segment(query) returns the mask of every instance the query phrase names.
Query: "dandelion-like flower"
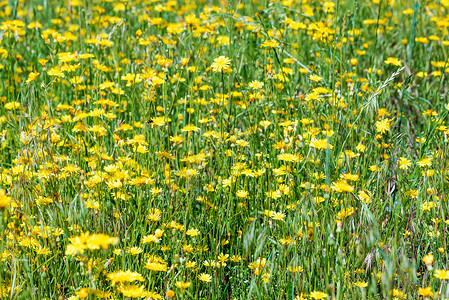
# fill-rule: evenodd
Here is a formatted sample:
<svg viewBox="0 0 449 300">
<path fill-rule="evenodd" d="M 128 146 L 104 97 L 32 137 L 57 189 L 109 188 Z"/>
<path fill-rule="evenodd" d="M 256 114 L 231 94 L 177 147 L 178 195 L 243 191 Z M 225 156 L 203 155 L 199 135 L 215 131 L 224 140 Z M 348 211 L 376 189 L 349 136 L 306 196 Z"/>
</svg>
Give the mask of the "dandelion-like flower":
<svg viewBox="0 0 449 300">
<path fill-rule="evenodd" d="M 213 63 L 211 66 L 212 70 L 216 73 L 221 72 L 227 72 L 230 70 L 230 66 L 231 60 L 227 57 L 223 56 L 219 56 L 219 57 L 214 59 Z"/>
<path fill-rule="evenodd" d="M 434 274 L 434 278 L 435 277 L 441 280 L 448 280 L 449 278 L 449 271 L 447 270 L 436 270 Z"/>
<path fill-rule="evenodd" d="M 388 131 L 390 131 L 389 130 L 391 126 L 390 119 L 382 119 L 384 120 L 377 121 L 375 125 L 376 125 L 376 131 L 382 134 Z"/>
<path fill-rule="evenodd" d="M 198 279 L 202 281 L 207 283 L 211 282 L 212 278 L 212 276 L 208 274 L 204 273 L 201 273 L 198 277 Z"/>
<path fill-rule="evenodd" d="M 313 291 L 310 295 L 311 298 L 314 299 L 324 299 L 328 298 L 328 295 L 327 294 L 320 291 Z"/>
</svg>

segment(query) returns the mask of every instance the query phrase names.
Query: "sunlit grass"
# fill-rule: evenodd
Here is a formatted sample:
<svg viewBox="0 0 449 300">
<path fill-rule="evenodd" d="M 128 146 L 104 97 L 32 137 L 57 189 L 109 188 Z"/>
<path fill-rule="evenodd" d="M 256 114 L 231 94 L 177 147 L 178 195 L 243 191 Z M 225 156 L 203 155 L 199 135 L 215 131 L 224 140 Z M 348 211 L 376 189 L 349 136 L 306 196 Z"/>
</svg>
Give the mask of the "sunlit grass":
<svg viewBox="0 0 449 300">
<path fill-rule="evenodd" d="M 0 296 L 6 299 L 422 299 L 449 299 L 448 214 L 448 97 L 449 1 L 356 1 L 152 1 L 15 1 L 0 1 L 0 214 L 1 242 Z"/>
</svg>

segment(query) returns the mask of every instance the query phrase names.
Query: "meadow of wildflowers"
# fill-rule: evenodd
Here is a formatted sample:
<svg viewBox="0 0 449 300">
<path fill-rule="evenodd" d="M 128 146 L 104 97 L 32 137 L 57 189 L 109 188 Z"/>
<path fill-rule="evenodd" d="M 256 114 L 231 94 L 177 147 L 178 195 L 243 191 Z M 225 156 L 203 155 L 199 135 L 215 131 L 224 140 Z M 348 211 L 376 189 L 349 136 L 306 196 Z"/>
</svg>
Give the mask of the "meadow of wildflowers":
<svg viewBox="0 0 449 300">
<path fill-rule="evenodd" d="M 165 0 L 0 0 L 0 299 L 449 299 L 449 158 L 449 83 L 449 0 L 251 0 L 245 1 Z"/>
</svg>

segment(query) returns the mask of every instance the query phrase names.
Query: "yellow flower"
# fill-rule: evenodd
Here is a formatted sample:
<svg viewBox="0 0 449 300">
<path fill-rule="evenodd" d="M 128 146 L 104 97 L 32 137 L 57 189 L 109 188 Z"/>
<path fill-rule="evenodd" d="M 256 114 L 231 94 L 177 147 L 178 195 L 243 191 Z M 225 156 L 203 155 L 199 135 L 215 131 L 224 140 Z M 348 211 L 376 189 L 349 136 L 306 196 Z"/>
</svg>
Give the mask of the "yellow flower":
<svg viewBox="0 0 449 300">
<path fill-rule="evenodd" d="M 441 280 L 448 280 L 449 278 L 449 271 L 447 270 L 436 270 L 434 274 L 434 278 L 435 277 Z"/>
<path fill-rule="evenodd" d="M 197 236 L 201 233 L 198 229 L 194 229 L 192 228 L 186 231 L 186 235 L 191 236 Z"/>
<path fill-rule="evenodd" d="M 188 125 L 181 129 L 181 132 L 187 132 L 196 131 L 200 130 L 200 128 L 192 124 L 188 124 Z"/>
<path fill-rule="evenodd" d="M 136 272 L 132 272 L 129 270 L 125 271 L 119 271 L 107 274 L 107 278 L 111 281 L 111 285 L 113 286 L 118 283 L 122 283 L 129 282 L 139 281 L 143 282 L 144 280 L 143 276 L 140 274 Z"/>
<path fill-rule="evenodd" d="M 285 214 L 281 212 L 275 212 L 275 213 L 271 215 L 272 219 L 274 220 L 283 221 L 285 217 Z"/>
<path fill-rule="evenodd" d="M 74 293 L 81 299 L 87 299 L 87 298 L 89 295 L 89 289 L 87 288 L 83 288 L 78 291 Z"/>
<path fill-rule="evenodd" d="M 310 296 L 311 298 L 316 299 L 324 299 L 328 298 L 328 295 L 327 294 L 320 291 L 315 291 L 310 294 Z"/>
<path fill-rule="evenodd" d="M 368 283 L 366 282 L 361 282 L 359 281 L 353 284 L 358 287 L 364 288 L 368 286 Z"/>
<path fill-rule="evenodd" d="M 332 145 L 328 143 L 327 139 L 318 139 L 312 138 L 311 142 L 310 142 L 309 146 L 318 149 L 332 149 L 333 147 Z"/>
<path fill-rule="evenodd" d="M 344 208 L 338 213 L 337 214 L 337 218 L 341 220 L 345 218 L 346 217 L 351 216 L 355 211 L 353 207 L 348 207 L 350 208 Z"/>
<path fill-rule="evenodd" d="M 264 269 L 267 264 L 268 266 L 267 259 L 265 258 L 259 258 L 254 262 L 250 263 L 248 267 L 253 271 L 256 276 L 258 276 L 263 269 Z"/>
<path fill-rule="evenodd" d="M 121 187 L 122 186 L 122 182 L 121 181 L 117 179 L 112 179 L 114 180 L 110 180 L 106 182 L 107 186 L 111 189 L 116 189 Z"/>
<path fill-rule="evenodd" d="M 394 299 L 406 299 L 407 297 L 408 296 L 401 291 L 397 289 L 394 289 L 392 290 L 388 293 L 394 297 Z"/>
<path fill-rule="evenodd" d="M 310 74 L 309 79 L 314 82 L 318 82 L 323 80 L 323 78 L 317 75 L 311 75 Z"/>
<path fill-rule="evenodd" d="M 431 254 L 428 254 L 424 256 L 421 260 L 427 265 L 432 265 L 434 258 L 435 257 Z"/>
<path fill-rule="evenodd" d="M 170 141 L 175 143 L 178 144 L 183 143 L 181 142 L 185 141 L 185 139 L 179 135 L 175 135 L 175 136 L 170 137 Z"/>
<path fill-rule="evenodd" d="M 375 165 L 370 165 L 368 169 L 373 172 L 375 172 L 379 171 L 379 168 Z"/>
<path fill-rule="evenodd" d="M 349 173 L 348 174 L 344 174 L 340 175 L 341 178 L 346 180 L 349 181 L 358 181 L 359 177 L 357 174 L 353 174 Z"/>
<path fill-rule="evenodd" d="M 421 207 L 423 211 L 430 211 L 434 206 L 435 208 L 435 203 L 431 201 L 429 202 L 424 202 Z"/>
<path fill-rule="evenodd" d="M 65 77 L 65 75 L 62 70 L 58 67 L 53 67 L 55 68 L 52 68 L 48 71 L 47 72 L 48 75 L 63 78 Z"/>
<path fill-rule="evenodd" d="M 116 245 L 119 241 L 120 240 L 116 237 L 112 237 L 105 234 L 99 233 L 101 234 L 94 234 L 90 235 L 88 239 L 85 241 L 86 245 L 89 250 L 96 250 L 101 248 L 107 250 L 110 244 Z"/>
<path fill-rule="evenodd" d="M 67 246 L 65 254 L 68 255 L 75 255 L 84 253 L 84 251 L 88 249 L 91 250 L 96 250 L 101 248 L 104 249 L 108 249 L 109 245 L 119 243 L 119 238 L 111 237 L 105 234 L 96 234 L 90 235 L 88 231 L 78 236 L 74 236 L 69 238 L 70 244 Z"/>
<path fill-rule="evenodd" d="M 387 60 L 384 61 L 385 64 L 390 65 L 390 64 L 396 66 L 401 66 L 401 61 L 396 58 L 392 57 L 388 57 Z"/>
<path fill-rule="evenodd" d="M 126 285 L 119 289 L 119 290 L 125 297 L 136 298 L 138 298 L 147 296 L 148 292 L 146 291 L 144 286 L 132 285 Z"/>
<path fill-rule="evenodd" d="M 39 59 L 38 61 L 40 65 L 41 63 L 42 67 L 46 67 L 45 66 L 48 61 L 49 60 L 43 59 Z"/>
<path fill-rule="evenodd" d="M 14 110 L 22 108 L 20 102 L 15 101 L 11 101 L 11 102 L 6 103 L 4 107 L 6 108 L 4 109 L 10 110 Z"/>
<path fill-rule="evenodd" d="M 262 280 L 265 284 L 269 283 L 269 280 L 271 276 L 271 274 L 264 272 L 262 276 Z"/>
<path fill-rule="evenodd" d="M 35 249 L 36 254 L 41 255 L 46 255 L 51 254 L 51 252 L 48 248 L 44 247 L 45 248 L 39 248 Z"/>
<path fill-rule="evenodd" d="M 299 273 L 303 272 L 303 267 L 299 266 L 293 267 L 294 266 L 289 266 L 288 265 L 287 270 L 293 273 Z"/>
<path fill-rule="evenodd" d="M 434 294 L 433 296 L 432 288 L 430 285 L 429 287 L 423 288 L 419 288 L 418 290 L 418 294 L 424 297 L 431 297 L 433 298 Z"/>
<path fill-rule="evenodd" d="M 271 49 L 276 47 L 280 44 L 275 40 L 271 39 L 272 40 L 267 40 L 262 43 L 261 46 L 263 48 L 267 48 Z"/>
<path fill-rule="evenodd" d="M 152 234 L 148 235 L 147 235 L 142 238 L 141 243 L 145 244 L 149 244 L 154 242 L 155 243 L 159 243 L 160 241 L 160 239 L 154 235 Z"/>
<path fill-rule="evenodd" d="M 10 197 L 8 195 L 7 197 L 4 189 L 0 189 L 0 208 L 4 208 L 8 206 L 11 202 L 12 201 Z"/>
<path fill-rule="evenodd" d="M 255 80 L 251 82 L 247 85 L 251 88 L 255 90 L 261 89 L 264 85 L 264 83 L 257 80 Z"/>
<path fill-rule="evenodd" d="M 219 57 L 214 59 L 213 63 L 211 66 L 212 69 L 214 73 L 221 72 L 227 72 L 230 70 L 230 66 L 231 60 L 227 57 L 223 56 L 219 56 Z"/>
<path fill-rule="evenodd" d="M 156 208 L 157 209 L 150 209 L 149 212 L 148 216 L 148 220 L 155 222 L 161 219 L 162 211 Z"/>
<path fill-rule="evenodd" d="M 133 255 L 137 255 L 143 252 L 143 249 L 139 247 L 132 247 L 128 249 L 127 252 L 129 254 Z"/>
<path fill-rule="evenodd" d="M 208 282 L 207 283 L 211 282 L 212 278 L 212 276 L 208 274 L 204 273 L 201 273 L 198 277 L 198 279 L 204 282 Z"/>
<path fill-rule="evenodd" d="M 145 268 L 155 272 L 166 272 L 168 268 L 166 263 L 162 258 L 155 256 L 151 256 L 146 263 L 147 264 L 143 267 Z"/>
<path fill-rule="evenodd" d="M 178 281 L 175 283 L 176 284 L 174 285 L 180 289 L 188 289 L 186 288 L 190 287 L 191 283 L 190 282 L 186 282 Z"/>
<path fill-rule="evenodd" d="M 417 162 L 418 166 L 423 167 L 427 166 L 431 166 L 432 164 L 432 158 L 431 158 L 426 157 L 422 159 Z"/>
<path fill-rule="evenodd" d="M 362 190 L 358 192 L 358 196 L 361 201 L 367 204 L 371 202 L 371 193 L 367 191 Z"/>
<path fill-rule="evenodd" d="M 155 125 L 160 127 L 165 125 L 166 123 L 171 121 L 171 119 L 163 117 L 158 117 L 150 119 L 146 122 L 152 125 Z"/>
<path fill-rule="evenodd" d="M 190 58 L 186 57 L 182 58 L 181 59 L 181 64 L 184 68 L 189 62 Z"/>
<path fill-rule="evenodd" d="M 416 75 L 416 76 L 421 78 L 426 77 L 428 77 L 428 73 L 426 72 L 418 72 Z"/>
<path fill-rule="evenodd" d="M 175 292 L 172 290 L 170 290 L 166 292 L 166 296 L 170 298 L 168 299 L 172 299 L 175 295 Z"/>
<path fill-rule="evenodd" d="M 424 170 L 420 173 L 422 173 L 422 176 L 426 177 L 430 177 L 434 175 L 435 171 L 433 170 Z"/>
<path fill-rule="evenodd" d="M 350 185 L 344 180 L 340 180 L 336 182 L 333 182 L 331 188 L 337 192 L 340 193 L 344 192 L 348 192 L 352 193 L 354 191 L 354 187 Z"/>
<path fill-rule="evenodd" d="M 404 157 L 400 157 L 399 160 L 398 165 L 399 163 L 399 168 L 402 169 L 406 170 L 412 165 L 410 160 Z"/>
<path fill-rule="evenodd" d="M 41 73 L 35 72 L 31 72 L 29 75 L 27 81 L 26 79 L 26 84 L 28 84 L 32 81 L 36 81 L 35 80 L 39 75 Z"/>
<path fill-rule="evenodd" d="M 279 154 L 278 157 L 279 160 L 289 162 L 298 162 L 299 160 L 299 155 L 292 154 L 288 153 L 283 153 L 285 154 Z"/>
<path fill-rule="evenodd" d="M 405 195 L 415 199 L 418 197 L 419 193 L 419 191 L 417 190 L 410 190 L 406 192 L 405 191 Z"/>
<path fill-rule="evenodd" d="M 386 118 L 382 120 L 376 122 L 376 131 L 382 134 L 383 133 L 389 130 L 391 126 L 391 120 Z"/>
<path fill-rule="evenodd" d="M 147 297 L 146 299 L 162 300 L 163 298 L 160 294 L 156 294 L 158 293 L 152 291 L 148 291 L 146 297 Z"/>
<path fill-rule="evenodd" d="M 248 197 L 249 193 L 248 191 L 243 190 L 239 190 L 238 192 L 237 190 L 236 196 L 243 199 Z"/>
<path fill-rule="evenodd" d="M 267 120 L 262 120 L 264 121 L 261 121 L 260 120 L 259 125 L 265 128 L 272 124 L 271 122 Z"/>
</svg>

